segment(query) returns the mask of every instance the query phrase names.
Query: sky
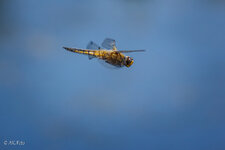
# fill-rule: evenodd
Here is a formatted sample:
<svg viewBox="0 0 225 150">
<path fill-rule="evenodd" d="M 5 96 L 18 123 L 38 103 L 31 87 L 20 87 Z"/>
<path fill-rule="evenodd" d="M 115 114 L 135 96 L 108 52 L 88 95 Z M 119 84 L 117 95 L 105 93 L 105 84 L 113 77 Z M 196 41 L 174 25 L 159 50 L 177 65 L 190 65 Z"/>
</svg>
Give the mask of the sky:
<svg viewBox="0 0 225 150">
<path fill-rule="evenodd" d="M 200 150 L 225 149 L 225 108 L 225 58 L 225 2 L 221 0 L 173 0 L 169 1 L 163 0 L 73 0 L 61 1 L 41 0 L 37 1 L 17 0 L 13 1 L 1 0 L 0 5 L 0 123 L 0 149 L 45 149 L 112 150 L 134 150 L 138 149 L 149 150 L 161 150 L 165 149 L 178 150 Z M 85 48 L 90 40 L 100 45 L 105 38 L 115 38 L 118 49 L 146 49 L 145 53 L 132 53 L 128 54 L 134 59 L 134 64 L 129 68 L 112 69 L 104 66 L 96 59 L 89 60 L 88 57 L 65 51 L 62 46 L 70 47 Z M 25 145 L 4 145 L 5 141 L 18 141 L 25 142 Z"/>
</svg>

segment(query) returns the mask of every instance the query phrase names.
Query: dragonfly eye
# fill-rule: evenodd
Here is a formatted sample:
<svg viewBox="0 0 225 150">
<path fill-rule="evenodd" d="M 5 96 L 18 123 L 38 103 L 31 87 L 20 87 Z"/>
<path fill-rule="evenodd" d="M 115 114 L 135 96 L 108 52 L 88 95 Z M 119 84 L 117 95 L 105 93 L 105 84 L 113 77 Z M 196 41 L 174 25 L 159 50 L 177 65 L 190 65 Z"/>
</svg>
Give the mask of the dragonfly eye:
<svg viewBox="0 0 225 150">
<path fill-rule="evenodd" d="M 133 64 L 133 59 L 131 57 L 127 57 L 126 62 L 126 66 L 129 67 Z"/>
</svg>

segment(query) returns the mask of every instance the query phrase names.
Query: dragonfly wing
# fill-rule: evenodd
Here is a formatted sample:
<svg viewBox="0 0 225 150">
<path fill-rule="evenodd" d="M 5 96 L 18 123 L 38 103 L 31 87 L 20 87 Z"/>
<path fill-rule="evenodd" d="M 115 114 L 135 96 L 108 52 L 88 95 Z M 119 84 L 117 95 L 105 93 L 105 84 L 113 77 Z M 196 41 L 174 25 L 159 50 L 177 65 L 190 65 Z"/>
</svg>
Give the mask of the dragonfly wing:
<svg viewBox="0 0 225 150">
<path fill-rule="evenodd" d="M 145 52 L 145 50 L 120 50 L 117 52 L 124 53 L 137 52 Z"/>
<path fill-rule="evenodd" d="M 97 50 L 101 49 L 101 47 L 92 41 L 90 41 L 87 46 L 87 49 Z"/>
<path fill-rule="evenodd" d="M 122 68 L 118 66 L 114 66 L 107 62 L 107 61 L 100 59 L 98 59 L 98 62 L 103 66 L 106 68 L 111 69 L 119 69 Z"/>
<path fill-rule="evenodd" d="M 103 42 L 102 45 L 104 48 L 112 50 L 116 50 L 116 44 L 115 40 L 110 38 L 106 38 Z"/>
<path fill-rule="evenodd" d="M 87 49 L 98 50 L 102 48 L 97 44 L 92 41 L 90 41 L 87 46 Z M 95 56 L 90 55 L 88 56 L 89 60 L 95 58 Z"/>
</svg>

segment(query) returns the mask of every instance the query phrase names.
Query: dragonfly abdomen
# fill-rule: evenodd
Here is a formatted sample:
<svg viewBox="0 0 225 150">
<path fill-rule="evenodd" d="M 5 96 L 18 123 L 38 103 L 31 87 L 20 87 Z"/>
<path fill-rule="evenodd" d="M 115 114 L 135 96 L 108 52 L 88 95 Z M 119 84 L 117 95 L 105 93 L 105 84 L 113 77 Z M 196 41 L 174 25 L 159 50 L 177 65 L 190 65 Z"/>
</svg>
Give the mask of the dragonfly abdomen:
<svg viewBox="0 0 225 150">
<path fill-rule="evenodd" d="M 62 47 L 65 49 L 69 51 L 81 54 L 83 54 L 95 56 L 95 54 L 94 50 L 87 50 L 75 48 Z"/>
</svg>

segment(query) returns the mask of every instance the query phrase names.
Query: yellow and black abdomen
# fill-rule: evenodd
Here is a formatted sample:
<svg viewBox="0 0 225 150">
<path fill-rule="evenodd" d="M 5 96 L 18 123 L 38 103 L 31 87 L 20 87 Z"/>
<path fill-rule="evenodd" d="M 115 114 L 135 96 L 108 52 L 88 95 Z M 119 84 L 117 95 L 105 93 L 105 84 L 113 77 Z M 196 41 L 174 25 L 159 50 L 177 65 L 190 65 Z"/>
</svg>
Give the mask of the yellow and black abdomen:
<svg viewBox="0 0 225 150">
<path fill-rule="evenodd" d="M 69 51 L 81 54 L 90 55 L 96 57 L 97 57 L 96 54 L 97 54 L 95 50 L 88 50 L 82 49 L 74 48 L 62 47 L 65 49 Z"/>
</svg>

